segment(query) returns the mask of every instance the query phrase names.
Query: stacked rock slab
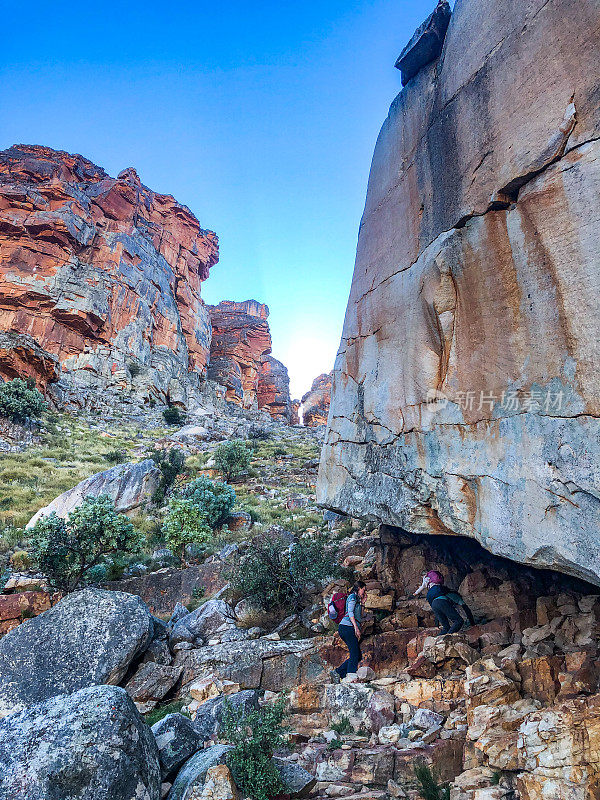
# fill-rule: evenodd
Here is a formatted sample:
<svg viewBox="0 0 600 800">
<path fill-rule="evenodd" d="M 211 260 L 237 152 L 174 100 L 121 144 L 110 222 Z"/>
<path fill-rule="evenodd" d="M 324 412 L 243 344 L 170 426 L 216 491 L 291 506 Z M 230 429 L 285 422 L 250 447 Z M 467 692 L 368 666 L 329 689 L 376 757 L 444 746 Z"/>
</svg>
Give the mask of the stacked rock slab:
<svg viewBox="0 0 600 800">
<path fill-rule="evenodd" d="M 170 196 L 158 194 L 143 186 L 133 168 L 125 170 L 115 179 L 85 158 L 39 146 L 18 145 L 0 153 L 0 330 L 31 336 L 39 348 L 58 357 L 68 386 L 70 378 L 83 388 L 132 388 L 141 396 L 186 403 L 205 373 L 210 347 L 210 319 L 200 295 L 200 287 L 218 258 L 218 240 L 214 233 L 203 230 L 194 215 Z M 39 383 L 48 382 L 45 365 L 35 376 Z M 40 356 L 33 352 L 31 359 L 33 373 Z M 12 378 L 10 366 L 0 374 Z"/>
<path fill-rule="evenodd" d="M 599 370 L 600 272 L 600 159 L 597 66 L 600 61 L 600 9 L 596 3 L 575 4 L 566 0 L 457 0 L 440 57 L 422 68 L 393 102 L 376 144 L 360 231 L 354 275 L 333 382 L 332 412 L 320 469 L 318 499 L 330 508 L 396 525 L 416 533 L 474 536 L 492 552 L 525 563 L 557 569 L 600 584 Z"/>
<path fill-rule="evenodd" d="M 318 376 L 313 382 L 311 388 L 302 398 L 302 410 L 303 424 L 309 427 L 314 427 L 327 424 L 327 421 L 331 399 L 332 379 L 332 373 L 325 373 Z"/>
<path fill-rule="evenodd" d="M 212 340 L 208 378 L 226 387 L 225 399 L 247 409 L 258 408 L 267 410 L 273 418 L 289 422 L 291 410 L 289 390 L 289 377 L 285 366 L 270 355 L 272 343 L 268 321 L 269 307 L 254 300 L 240 301 L 223 301 L 216 306 L 208 306 L 212 324 Z"/>
</svg>

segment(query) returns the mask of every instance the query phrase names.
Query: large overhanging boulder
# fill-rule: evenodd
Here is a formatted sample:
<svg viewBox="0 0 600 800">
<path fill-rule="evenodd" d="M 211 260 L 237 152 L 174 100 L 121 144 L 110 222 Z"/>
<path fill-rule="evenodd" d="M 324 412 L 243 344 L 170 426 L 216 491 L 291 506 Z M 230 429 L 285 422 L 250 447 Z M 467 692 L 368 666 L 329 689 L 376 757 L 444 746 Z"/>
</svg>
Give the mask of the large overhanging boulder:
<svg viewBox="0 0 600 800">
<path fill-rule="evenodd" d="M 125 675 L 130 664 L 148 645 L 154 630 L 153 620 L 145 604 L 137 597 L 125 593 L 94 589 L 86 589 L 68 596 L 52 608 L 34 619 L 27 620 L 0 640 L 0 717 L 15 713 L 54 696 L 74 692 L 82 688 L 97 684 L 118 684 Z"/>
<path fill-rule="evenodd" d="M 600 59 L 600 10 L 597 4 L 557 0 L 457 0 L 440 58 L 419 71 L 394 101 L 379 136 L 372 165 L 349 302 L 334 374 L 331 412 L 318 483 L 318 500 L 329 508 L 427 534 L 458 534 L 475 538 L 492 552 L 534 566 L 557 569 L 600 584 L 600 387 L 599 383 L 600 263 L 600 117 L 596 70 Z"/>
</svg>

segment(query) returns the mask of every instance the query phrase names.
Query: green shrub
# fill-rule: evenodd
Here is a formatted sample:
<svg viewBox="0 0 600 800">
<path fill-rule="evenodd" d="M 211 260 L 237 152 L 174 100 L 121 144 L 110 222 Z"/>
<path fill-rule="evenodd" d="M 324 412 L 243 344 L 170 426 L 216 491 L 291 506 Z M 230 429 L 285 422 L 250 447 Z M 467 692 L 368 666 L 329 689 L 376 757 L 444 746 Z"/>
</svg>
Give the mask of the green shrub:
<svg viewBox="0 0 600 800">
<path fill-rule="evenodd" d="M 143 537 L 133 526 L 130 520 L 124 515 L 116 513 L 112 499 L 105 494 L 96 498 L 88 497 L 64 519 L 57 517 L 54 513 L 38 521 L 28 532 L 32 554 L 51 586 L 65 592 L 71 592 L 89 580 L 89 573 L 92 568 L 107 562 L 109 554 L 136 553 L 141 549 Z"/>
<path fill-rule="evenodd" d="M 29 417 L 38 418 L 46 408 L 46 404 L 40 392 L 35 388 L 30 388 L 27 382 L 18 377 L 10 381 L 0 384 L 0 414 L 15 422 L 25 422 Z"/>
<path fill-rule="evenodd" d="M 32 565 L 32 560 L 31 556 L 26 550 L 20 550 L 13 553 L 10 559 L 11 564 L 13 568 L 17 571 L 25 571 L 29 569 Z"/>
<path fill-rule="evenodd" d="M 340 735 L 342 735 L 350 733 L 352 729 L 349 719 L 346 715 L 340 715 L 340 721 L 336 723 L 332 723 L 330 727 L 335 732 Z"/>
<path fill-rule="evenodd" d="M 228 577 L 233 590 L 261 609 L 271 611 L 287 607 L 291 611 L 297 609 L 309 583 L 329 578 L 337 577 L 342 572 L 336 560 L 336 554 L 325 535 L 320 535 L 313 538 L 306 537 L 301 539 L 290 548 L 287 542 L 281 538 L 254 539 L 248 546 L 239 560 L 230 567 Z"/>
<path fill-rule="evenodd" d="M 153 499 L 155 503 L 162 503 L 168 490 L 172 487 L 178 475 L 182 472 L 185 461 L 185 457 L 182 451 L 178 448 L 170 448 L 167 450 L 153 450 L 150 456 L 160 470 L 161 476 L 159 486 L 154 494 Z"/>
<path fill-rule="evenodd" d="M 414 766 L 414 770 L 420 796 L 424 800 L 449 800 L 450 796 L 450 788 L 448 784 L 441 785 L 429 766 L 424 762 L 417 762 Z"/>
<path fill-rule="evenodd" d="M 229 442 L 225 442 L 219 445 L 216 449 L 214 457 L 216 466 L 222 475 L 225 481 L 229 482 L 249 467 L 253 452 L 240 440 L 236 440 Z"/>
<path fill-rule="evenodd" d="M 236 500 L 235 490 L 225 483 L 202 476 L 182 487 L 178 496 L 190 500 L 199 507 L 202 514 L 211 528 L 215 529 L 221 526 L 229 516 Z"/>
<path fill-rule="evenodd" d="M 142 371 L 141 365 L 135 362 L 132 362 L 127 364 L 128 369 L 130 374 L 132 378 L 134 378 L 139 375 Z"/>
<path fill-rule="evenodd" d="M 181 411 L 178 407 L 174 406 L 168 406 L 163 410 L 162 414 L 165 421 L 168 425 L 183 425 L 185 422 L 185 413 Z"/>
<path fill-rule="evenodd" d="M 117 449 L 108 452 L 103 455 L 103 458 L 108 462 L 114 464 L 119 464 L 125 462 L 127 458 L 127 454 L 125 450 L 121 449 Z"/>
<path fill-rule="evenodd" d="M 175 552 L 179 552 L 182 562 L 184 558 L 186 545 L 193 543 L 204 544 L 211 539 L 213 530 L 222 525 L 229 515 L 236 499 L 234 490 L 226 484 L 204 477 L 200 477 L 186 485 L 169 502 L 169 508 L 163 527 L 163 532 L 170 548 Z"/>
<path fill-rule="evenodd" d="M 343 741 L 337 738 L 335 738 L 330 741 L 327 746 L 327 750 L 330 751 L 334 751 L 339 749 L 344 745 Z"/>
<path fill-rule="evenodd" d="M 283 699 L 272 705 L 266 705 L 258 710 L 247 710 L 243 707 L 235 708 L 226 699 L 221 728 L 220 737 L 233 746 L 232 750 L 228 752 L 226 759 L 236 784 L 244 795 L 256 800 L 267 800 L 283 792 L 284 788 L 279 773 L 272 760 L 273 753 L 285 746 L 284 709 Z"/>
<path fill-rule="evenodd" d="M 288 453 L 287 452 L 283 447 L 279 446 L 274 448 L 273 452 L 273 456 L 276 457 L 284 456 Z"/>
<path fill-rule="evenodd" d="M 186 702 L 183 700 L 180 700 L 172 702 L 157 707 L 145 715 L 145 720 L 148 725 L 151 726 L 162 719 L 169 714 L 174 713 L 180 713 L 186 716 L 190 716 L 188 712 L 181 710 Z"/>
</svg>

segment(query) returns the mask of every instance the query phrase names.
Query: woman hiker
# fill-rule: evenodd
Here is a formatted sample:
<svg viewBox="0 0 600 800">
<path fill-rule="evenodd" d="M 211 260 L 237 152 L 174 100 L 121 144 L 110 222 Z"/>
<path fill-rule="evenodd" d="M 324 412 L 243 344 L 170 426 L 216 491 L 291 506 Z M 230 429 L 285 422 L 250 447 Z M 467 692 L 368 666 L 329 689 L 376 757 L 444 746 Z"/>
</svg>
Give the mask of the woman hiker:
<svg viewBox="0 0 600 800">
<path fill-rule="evenodd" d="M 362 606 L 366 593 L 366 584 L 362 581 L 357 581 L 352 588 L 346 599 L 344 616 L 340 621 L 338 627 L 339 634 L 349 651 L 349 657 L 345 662 L 332 672 L 332 677 L 338 682 L 349 674 L 357 671 L 362 655 L 359 643 L 361 636 Z"/>
<path fill-rule="evenodd" d="M 464 621 L 458 610 L 457 605 L 462 607 L 471 625 L 476 624 L 472 612 L 459 593 L 451 590 L 443 585 L 443 577 L 441 573 L 435 570 L 431 570 L 424 575 L 422 583 L 413 596 L 417 596 L 427 587 L 427 593 L 426 598 L 432 608 L 437 622 L 441 626 L 440 635 L 458 632 L 463 627 Z"/>
</svg>

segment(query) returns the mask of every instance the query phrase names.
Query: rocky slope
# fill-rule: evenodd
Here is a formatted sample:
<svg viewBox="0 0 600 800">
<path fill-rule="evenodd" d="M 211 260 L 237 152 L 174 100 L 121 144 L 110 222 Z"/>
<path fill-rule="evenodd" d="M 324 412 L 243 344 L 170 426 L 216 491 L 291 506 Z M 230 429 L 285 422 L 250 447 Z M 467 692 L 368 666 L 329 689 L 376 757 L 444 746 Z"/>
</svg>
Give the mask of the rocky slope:
<svg viewBox="0 0 600 800">
<path fill-rule="evenodd" d="M 99 390 L 132 388 L 138 396 L 187 404 L 198 390 L 206 370 L 210 346 L 210 319 L 199 292 L 219 254 L 216 234 L 203 230 L 191 211 L 168 195 L 158 194 L 144 186 L 133 168 L 122 171 L 116 179 L 85 158 L 39 146 L 17 145 L 0 153 L 0 330 L 24 336 L 13 353 L 24 353 L 28 371 L 41 385 L 55 377 L 48 373 L 51 357 L 38 354 L 37 347 L 59 358 L 64 378 L 53 390 L 57 399 L 75 404 L 100 402 Z M 13 378 L 15 367 L 0 360 L 0 375 Z"/>
<path fill-rule="evenodd" d="M 208 306 L 212 325 L 212 339 L 208 377 L 226 387 L 226 399 L 246 409 L 265 408 L 273 417 L 289 422 L 291 413 L 289 389 L 289 377 L 285 366 L 270 355 L 272 344 L 268 321 L 269 307 L 253 300 L 243 302 L 223 301 L 216 306 Z"/>
<path fill-rule="evenodd" d="M 315 427 L 321 425 L 326 425 L 328 416 L 331 399 L 332 381 L 332 373 L 324 374 L 318 376 L 313 382 L 310 390 L 303 396 L 301 401 L 303 424 L 309 427 Z"/>
<path fill-rule="evenodd" d="M 600 56 L 600 15 L 597 3 L 575 4 L 567 0 L 457 0 L 440 57 L 428 63 L 427 49 L 391 107 L 376 146 L 361 225 L 353 281 L 333 381 L 332 414 L 320 471 L 318 498 L 331 508 L 401 526 L 411 532 L 472 536 L 490 550 L 520 562 L 561 570 L 600 584 L 600 565 L 597 535 L 600 522 L 598 337 L 590 334 L 599 323 L 599 144 L 600 118 L 596 74 Z M 420 34 L 411 43 L 416 53 L 423 44 Z"/>
</svg>

